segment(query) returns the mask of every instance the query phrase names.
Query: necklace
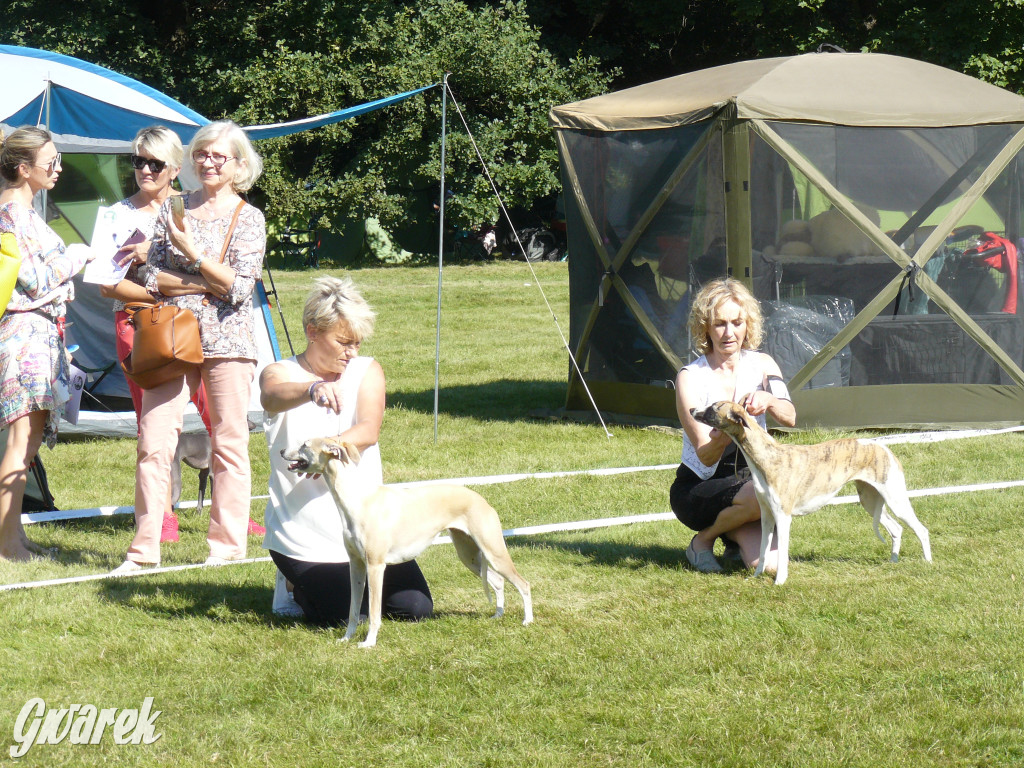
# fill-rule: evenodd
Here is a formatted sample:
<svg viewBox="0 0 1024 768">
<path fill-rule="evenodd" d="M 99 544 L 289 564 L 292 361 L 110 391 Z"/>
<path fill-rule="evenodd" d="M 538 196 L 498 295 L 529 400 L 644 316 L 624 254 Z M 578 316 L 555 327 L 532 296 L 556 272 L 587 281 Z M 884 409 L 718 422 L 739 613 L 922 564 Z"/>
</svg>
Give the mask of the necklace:
<svg viewBox="0 0 1024 768">
<path fill-rule="evenodd" d="M 323 376 L 316 371 L 309 362 L 307 356 L 307 350 L 297 356 L 297 360 L 302 368 L 323 381 L 328 381 L 332 382 L 337 380 L 340 378 L 340 374 L 333 374 L 329 376 Z"/>
</svg>

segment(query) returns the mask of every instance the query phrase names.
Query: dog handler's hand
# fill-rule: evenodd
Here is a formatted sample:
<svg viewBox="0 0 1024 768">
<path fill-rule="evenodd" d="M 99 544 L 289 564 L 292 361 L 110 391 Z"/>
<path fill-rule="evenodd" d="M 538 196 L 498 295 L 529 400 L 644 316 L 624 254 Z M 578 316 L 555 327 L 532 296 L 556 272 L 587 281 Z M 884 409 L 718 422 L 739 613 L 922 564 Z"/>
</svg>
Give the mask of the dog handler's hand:
<svg viewBox="0 0 1024 768">
<path fill-rule="evenodd" d="M 746 411 L 753 416 L 758 416 L 766 413 L 773 398 L 771 394 L 763 391 L 756 391 L 747 395 L 743 404 Z"/>
<path fill-rule="evenodd" d="M 330 410 L 339 414 L 342 407 L 342 396 L 340 382 L 332 382 L 320 381 L 311 386 L 310 391 L 311 398 L 317 405 Z"/>
</svg>

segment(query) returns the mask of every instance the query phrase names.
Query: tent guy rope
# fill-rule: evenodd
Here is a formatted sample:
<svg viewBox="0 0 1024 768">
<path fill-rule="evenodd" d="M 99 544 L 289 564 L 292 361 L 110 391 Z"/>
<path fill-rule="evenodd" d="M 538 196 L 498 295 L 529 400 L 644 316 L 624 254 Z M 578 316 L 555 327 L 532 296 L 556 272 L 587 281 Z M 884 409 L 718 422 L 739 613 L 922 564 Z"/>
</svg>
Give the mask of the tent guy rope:
<svg viewBox="0 0 1024 768">
<path fill-rule="evenodd" d="M 461 108 L 447 80 L 447 74 L 444 83 L 446 91 L 450 96 L 494 194 L 503 215 L 521 250 L 525 255 L 526 250 L 521 241 L 490 171 L 487 163 L 484 159 Z M 592 395 L 560 324 L 558 318 L 545 293 L 532 263 L 526 259 L 528 265 L 545 304 L 551 316 L 563 344 L 585 390 L 605 434 L 608 439 L 613 437 Z M 444 193 L 442 182 L 442 206 Z"/>
</svg>

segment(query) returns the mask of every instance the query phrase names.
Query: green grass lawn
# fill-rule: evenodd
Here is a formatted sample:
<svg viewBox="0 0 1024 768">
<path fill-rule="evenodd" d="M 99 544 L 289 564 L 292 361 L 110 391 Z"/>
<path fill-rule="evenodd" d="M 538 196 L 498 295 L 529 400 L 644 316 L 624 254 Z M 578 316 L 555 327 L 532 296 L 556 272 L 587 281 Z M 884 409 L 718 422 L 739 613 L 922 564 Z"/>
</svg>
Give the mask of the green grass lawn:
<svg viewBox="0 0 1024 768">
<path fill-rule="evenodd" d="M 688 569 L 683 554 L 691 532 L 671 521 L 512 538 L 509 552 L 533 588 L 536 622 L 523 628 L 519 594 L 508 588 L 505 619 L 492 622 L 479 582 L 460 565 L 450 546 L 431 547 L 419 560 L 433 590 L 437 618 L 413 625 L 385 621 L 374 651 L 337 644 L 339 634 L 270 615 L 273 565 L 259 563 L 4 592 L 0 655 L 0 765 L 63 766 L 752 766 L 1016 766 L 1024 764 L 1024 643 L 1022 639 L 1022 489 L 920 498 L 913 506 L 931 532 L 935 563 L 924 564 L 916 538 L 905 532 L 902 562 L 891 564 L 865 513 L 857 506 L 831 507 L 795 522 L 789 583 L 781 588 L 739 572 L 709 577 Z M 569 361 L 535 285 L 539 278 L 568 333 L 566 265 L 502 264 L 445 268 L 439 434 L 434 443 L 433 410 L 436 269 L 397 268 L 354 271 L 352 275 L 379 313 L 378 331 L 362 350 L 380 359 L 387 375 L 389 403 L 381 442 L 386 481 L 667 464 L 679 460 L 678 435 L 611 424 L 611 440 L 597 426 L 531 419 L 531 411 L 561 407 Z M 579 476 L 481 487 L 507 527 L 667 511 L 671 470 L 605 477 Z M 54 707 L 136 708 L 152 696 L 161 738 L 150 745 L 117 745 L 109 735 L 96 745 L 39 745 L 17 760 L 8 758 L 18 714 L 34 696 Z M 56 500 L 64 508 L 132 503 L 134 440 L 62 442 L 43 454 Z M 60 549 L 56 560 L 0 565 L 0 584 L 102 573 L 121 561 L 133 533 L 130 516 L 30 526 L 32 540 Z M 1014 434 L 894 448 L 913 488 L 1019 479 L 1024 436 Z M 181 511 L 182 542 L 162 548 L 166 566 L 201 562 L 206 555 L 204 514 Z M 302 337 L 298 319 L 312 272 L 274 272 L 294 341 Z M 267 451 L 261 434 L 251 440 L 255 495 L 265 494 Z M 195 474 L 187 473 L 183 498 L 195 498 Z M 833 435 L 800 433 L 784 439 L 809 442 Z M 263 556 L 258 540 L 250 540 L 250 556 Z"/>
</svg>

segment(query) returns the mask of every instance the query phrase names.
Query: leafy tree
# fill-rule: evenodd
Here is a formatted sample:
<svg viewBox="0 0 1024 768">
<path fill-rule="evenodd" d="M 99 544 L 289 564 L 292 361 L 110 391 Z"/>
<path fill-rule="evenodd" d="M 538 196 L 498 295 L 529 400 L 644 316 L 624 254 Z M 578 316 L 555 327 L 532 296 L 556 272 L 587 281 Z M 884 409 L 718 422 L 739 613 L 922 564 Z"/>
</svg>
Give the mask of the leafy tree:
<svg viewBox="0 0 1024 768">
<path fill-rule="evenodd" d="M 272 123 L 318 114 L 433 83 L 451 71 L 450 82 L 491 171 L 510 205 L 526 205 L 559 189 L 557 153 L 546 115 L 551 106 L 604 92 L 611 78 L 593 57 L 558 58 L 542 45 L 540 31 L 531 25 L 522 2 L 478 3 L 472 7 L 459 0 L 432 0 L 414 5 L 385 1 L 369 4 L 347 0 L 275 0 L 261 5 L 235 0 L 170 0 L 162 4 L 97 0 L 76 4 L 74 17 L 45 14 L 43 0 L 16 0 L 7 16 L 6 41 L 54 50 L 108 66 L 161 89 L 210 118 L 227 116 L 242 124 Z M 304 220 L 317 215 L 326 226 L 341 218 L 378 217 L 389 228 L 423 223 L 438 192 L 441 92 L 436 88 L 384 110 L 321 129 L 260 143 L 267 170 L 258 187 L 269 216 Z M 449 210 L 453 223 L 465 226 L 496 220 L 497 208 L 466 135 L 451 110 L 448 181 L 457 194 Z"/>
</svg>

